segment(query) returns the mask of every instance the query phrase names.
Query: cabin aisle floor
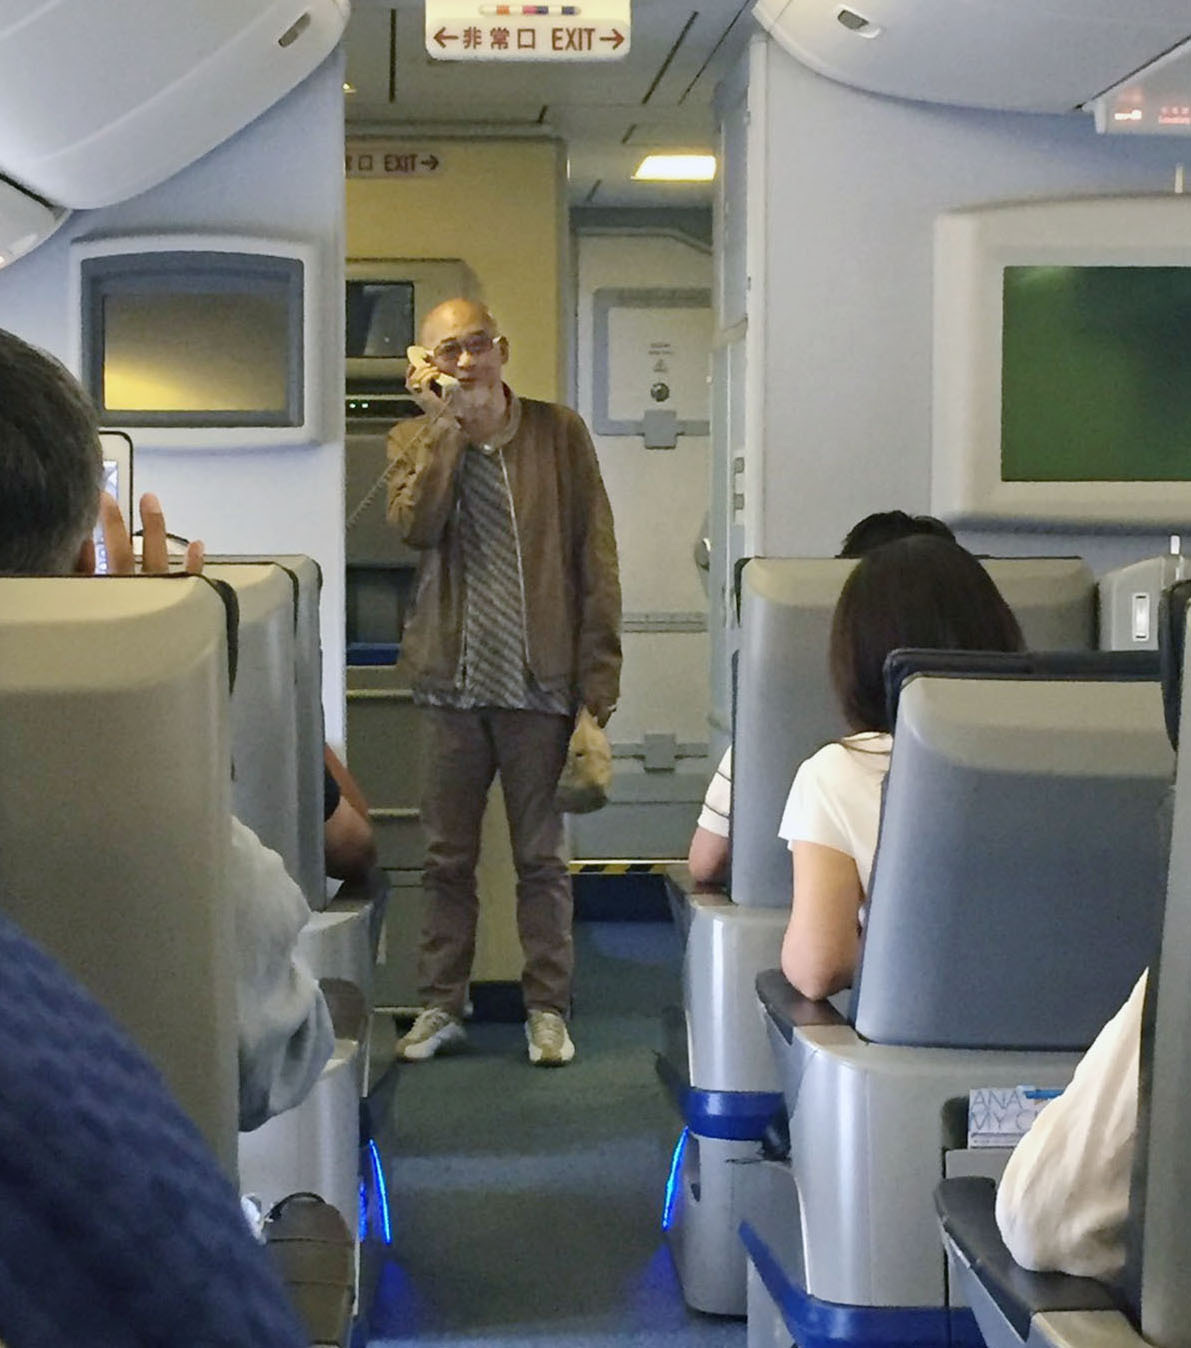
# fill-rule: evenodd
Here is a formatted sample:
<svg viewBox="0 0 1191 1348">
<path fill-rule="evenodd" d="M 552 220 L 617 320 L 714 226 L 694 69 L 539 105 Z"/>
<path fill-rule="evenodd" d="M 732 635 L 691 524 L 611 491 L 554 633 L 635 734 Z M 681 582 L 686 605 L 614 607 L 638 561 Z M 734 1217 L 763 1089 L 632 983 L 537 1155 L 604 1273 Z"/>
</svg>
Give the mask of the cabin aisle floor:
<svg viewBox="0 0 1191 1348">
<path fill-rule="evenodd" d="M 658 1223 L 664 1188 L 679 1123 L 653 1070 L 662 1007 L 681 999 L 678 940 L 669 923 L 576 923 L 575 1062 L 550 1071 L 529 1066 L 521 1024 L 471 1024 L 466 1050 L 422 1064 L 397 1065 L 373 1098 L 379 1146 L 387 1159 L 394 1243 L 381 1273 L 370 1322 L 372 1348 L 416 1342 L 506 1348 L 547 1342 L 560 1348 L 686 1344 L 701 1348 L 744 1348 L 745 1323 L 704 1316 L 686 1309 Z"/>
</svg>

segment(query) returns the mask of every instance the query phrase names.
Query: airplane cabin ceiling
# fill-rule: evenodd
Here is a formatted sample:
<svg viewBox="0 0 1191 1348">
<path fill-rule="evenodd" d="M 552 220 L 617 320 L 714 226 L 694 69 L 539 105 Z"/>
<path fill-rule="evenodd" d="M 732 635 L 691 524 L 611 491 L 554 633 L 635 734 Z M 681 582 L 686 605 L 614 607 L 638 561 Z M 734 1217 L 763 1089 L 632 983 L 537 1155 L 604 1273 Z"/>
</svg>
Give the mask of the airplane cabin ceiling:
<svg viewBox="0 0 1191 1348">
<path fill-rule="evenodd" d="M 711 103 L 715 86 L 755 28 L 748 16 L 753 0 L 634 0 L 631 51 L 623 60 L 575 63 L 439 62 L 425 52 L 422 0 L 383 4 L 357 0 L 346 36 L 347 82 L 357 91 L 347 97 L 348 133 L 404 135 L 554 133 L 567 142 L 570 198 L 573 204 L 653 207 L 710 205 L 713 185 L 632 183 L 630 175 L 644 153 L 655 148 L 713 151 L 716 139 Z"/>
<path fill-rule="evenodd" d="M 357 0 L 346 35 L 349 133 L 425 136 L 556 134 L 567 144 L 570 201 L 594 206 L 694 206 L 711 204 L 713 185 L 637 184 L 629 177 L 644 152 L 653 149 L 712 150 L 716 144 L 712 102 L 715 88 L 760 22 L 786 50 L 813 69 L 848 85 L 891 96 L 966 106 L 1053 113 L 1071 112 L 1191 37 L 1191 0 L 1150 0 L 1126 6 L 1118 0 L 755 0 L 633 0 L 632 46 L 621 61 L 577 63 L 439 62 L 425 53 L 423 0 Z"/>
</svg>

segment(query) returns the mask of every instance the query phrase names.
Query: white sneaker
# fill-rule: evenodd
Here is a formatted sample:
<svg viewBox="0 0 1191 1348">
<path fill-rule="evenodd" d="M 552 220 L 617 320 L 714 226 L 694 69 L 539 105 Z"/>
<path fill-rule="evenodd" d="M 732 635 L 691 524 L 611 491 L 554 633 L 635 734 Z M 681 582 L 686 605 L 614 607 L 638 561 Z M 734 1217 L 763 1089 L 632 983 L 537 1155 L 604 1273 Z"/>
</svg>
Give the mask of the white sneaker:
<svg viewBox="0 0 1191 1348">
<path fill-rule="evenodd" d="M 529 1010 L 525 1027 L 529 1060 L 533 1065 L 548 1066 L 560 1066 L 569 1063 L 574 1057 L 575 1047 L 569 1035 L 566 1023 L 563 1017 L 554 1010 Z"/>
<path fill-rule="evenodd" d="M 396 1053 L 398 1057 L 408 1061 L 419 1061 L 431 1058 L 442 1049 L 461 1044 L 465 1041 L 466 1035 L 463 1025 L 455 1016 L 440 1008 L 430 1007 L 420 1012 L 411 1028 L 396 1044 Z"/>
</svg>

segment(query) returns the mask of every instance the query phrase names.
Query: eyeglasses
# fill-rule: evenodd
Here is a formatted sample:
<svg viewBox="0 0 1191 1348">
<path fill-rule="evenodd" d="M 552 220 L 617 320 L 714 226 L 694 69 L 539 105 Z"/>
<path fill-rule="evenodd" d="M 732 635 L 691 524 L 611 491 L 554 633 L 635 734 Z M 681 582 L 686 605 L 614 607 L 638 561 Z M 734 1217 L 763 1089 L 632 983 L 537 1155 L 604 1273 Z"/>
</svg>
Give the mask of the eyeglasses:
<svg viewBox="0 0 1191 1348">
<path fill-rule="evenodd" d="M 437 345 L 432 353 L 436 365 L 445 364 L 455 364 L 465 352 L 472 357 L 478 357 L 487 354 L 501 338 L 484 332 L 469 335 L 461 339 L 447 339 Z"/>
</svg>

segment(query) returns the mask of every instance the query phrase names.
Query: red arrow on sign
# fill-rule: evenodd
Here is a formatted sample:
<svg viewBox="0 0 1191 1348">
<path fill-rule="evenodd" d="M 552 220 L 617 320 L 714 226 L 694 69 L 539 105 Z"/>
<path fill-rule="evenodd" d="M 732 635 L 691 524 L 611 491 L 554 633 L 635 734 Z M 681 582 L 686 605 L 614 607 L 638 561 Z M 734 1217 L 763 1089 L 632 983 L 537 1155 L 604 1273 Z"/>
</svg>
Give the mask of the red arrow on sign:
<svg viewBox="0 0 1191 1348">
<path fill-rule="evenodd" d="M 444 26 L 437 31 L 434 36 L 440 47 L 445 47 L 447 41 L 453 41 L 458 40 L 458 36 L 454 34 L 447 34 Z"/>
<path fill-rule="evenodd" d="M 600 40 L 604 42 L 609 42 L 613 43 L 613 50 L 617 50 L 625 40 L 624 36 L 618 29 L 613 29 L 613 34 L 610 36 L 601 36 Z"/>
</svg>

